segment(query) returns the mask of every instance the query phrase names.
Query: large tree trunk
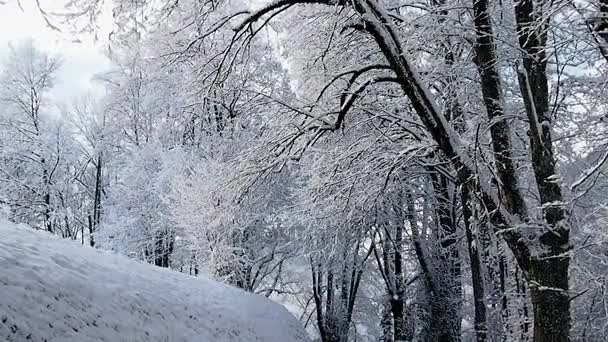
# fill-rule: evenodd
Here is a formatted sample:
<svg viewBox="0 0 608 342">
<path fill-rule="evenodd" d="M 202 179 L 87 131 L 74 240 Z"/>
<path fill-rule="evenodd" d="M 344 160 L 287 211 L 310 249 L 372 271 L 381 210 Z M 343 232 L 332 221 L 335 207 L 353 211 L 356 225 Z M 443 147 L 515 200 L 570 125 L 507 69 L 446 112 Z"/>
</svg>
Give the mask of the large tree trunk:
<svg viewBox="0 0 608 342">
<path fill-rule="evenodd" d="M 475 18 L 474 22 L 477 34 L 475 48 L 475 59 L 480 77 L 482 95 L 488 117 L 491 121 L 498 119 L 504 114 L 500 78 L 496 65 L 497 61 L 490 16 L 488 9 L 488 0 L 474 0 L 473 6 Z M 504 204 L 510 212 L 516 215 L 523 220 L 528 216 L 525 201 L 519 190 L 517 174 L 512 155 L 512 145 L 511 130 L 506 120 L 498 120 L 490 126 L 490 132 L 497 176 L 505 202 Z"/>
<path fill-rule="evenodd" d="M 568 278 L 569 258 L 565 257 L 561 258 L 557 257 L 552 258 L 536 259 L 532 261 L 529 274 L 530 280 L 530 294 L 534 312 L 534 342 L 565 342 L 570 341 L 569 335 L 570 325 L 570 299 L 566 291 L 568 288 Z"/>
<path fill-rule="evenodd" d="M 548 83 L 546 73 L 547 58 L 545 50 L 549 20 L 543 16 L 543 6 L 535 9 L 532 0 L 521 0 L 515 7 L 515 14 L 520 47 L 526 52 L 522 56 L 522 67 L 518 71 L 519 84 L 530 125 L 529 137 L 531 160 L 545 220 L 548 226 L 539 239 L 544 251 L 530 259 L 529 280 L 530 291 L 534 314 L 534 342 L 553 341 L 569 341 L 570 319 L 570 301 L 568 295 L 569 283 L 569 230 L 566 220 L 562 193 L 558 182 L 552 180 L 557 171 L 552 142 L 551 129 L 552 118 L 549 109 Z"/>
<path fill-rule="evenodd" d="M 391 310 L 393 318 L 394 336 L 394 341 L 406 341 L 412 338 L 410 333 L 407 328 L 405 313 L 405 304 L 403 300 L 391 300 Z"/>
</svg>

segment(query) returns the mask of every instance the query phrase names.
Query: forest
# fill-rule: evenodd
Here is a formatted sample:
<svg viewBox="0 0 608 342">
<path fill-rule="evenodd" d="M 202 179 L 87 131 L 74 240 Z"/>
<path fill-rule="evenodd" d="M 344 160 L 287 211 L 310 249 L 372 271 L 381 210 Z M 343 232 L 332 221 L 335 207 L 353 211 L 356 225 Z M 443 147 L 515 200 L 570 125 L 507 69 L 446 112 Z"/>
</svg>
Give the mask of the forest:
<svg viewBox="0 0 608 342">
<path fill-rule="evenodd" d="M 14 45 L 0 67 L 0 209 L 2 217 L 96 248 L 105 249 L 195 277 L 202 275 L 276 301 L 293 313 L 316 342 L 608 341 L 608 0 L 70 0 L 61 11 L 47 11 L 43 2 L 36 0 L 38 16 L 54 29 L 75 34 L 95 34 L 110 16 L 111 33 L 102 39 L 112 69 L 94 76 L 104 95 L 76 97 L 63 104 L 51 99 L 58 71 L 65 66 L 60 55 L 39 48 L 33 40 Z"/>
</svg>

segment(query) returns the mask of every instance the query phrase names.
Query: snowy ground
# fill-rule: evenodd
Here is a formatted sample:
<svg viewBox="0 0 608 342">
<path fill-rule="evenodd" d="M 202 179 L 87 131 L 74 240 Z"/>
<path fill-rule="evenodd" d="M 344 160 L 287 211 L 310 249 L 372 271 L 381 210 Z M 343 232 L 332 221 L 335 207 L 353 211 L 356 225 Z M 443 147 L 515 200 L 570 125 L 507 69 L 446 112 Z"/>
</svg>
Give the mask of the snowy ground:
<svg viewBox="0 0 608 342">
<path fill-rule="evenodd" d="M 130 260 L 124 257 L 81 246 L 72 241 L 66 241 L 26 227 L 0 222 L 0 341 L 16 341 L 79 342 L 98 341 L 119 342 L 154 341 L 171 342 L 176 341 L 217 342 L 240 341 L 295 342 L 309 341 L 299 322 L 284 308 L 262 297 L 246 293 L 204 278 L 195 278 L 175 272 Z"/>
</svg>

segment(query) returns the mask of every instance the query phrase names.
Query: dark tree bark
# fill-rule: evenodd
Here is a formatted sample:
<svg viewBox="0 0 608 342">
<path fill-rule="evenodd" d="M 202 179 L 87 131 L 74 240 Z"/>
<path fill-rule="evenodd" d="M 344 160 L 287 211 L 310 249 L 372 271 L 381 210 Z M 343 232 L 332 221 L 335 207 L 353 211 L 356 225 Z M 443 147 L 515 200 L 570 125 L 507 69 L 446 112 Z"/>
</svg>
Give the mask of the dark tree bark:
<svg viewBox="0 0 608 342">
<path fill-rule="evenodd" d="M 531 298 L 534 311 L 534 342 L 553 341 L 569 341 L 570 321 L 570 300 L 568 294 L 569 247 L 569 233 L 560 185 L 552 179 L 557 171 L 551 132 L 552 119 L 549 110 L 549 99 L 546 69 L 547 62 L 546 47 L 548 20 L 544 18 L 541 7 L 535 9 L 532 0 L 520 0 L 515 7 L 516 21 L 520 47 L 525 51 L 522 57 L 522 66 L 517 73 L 521 91 L 530 125 L 529 137 L 531 160 L 545 220 L 548 227 L 539 239 L 545 250 L 542 254 L 532 258 L 528 272 Z"/>
<path fill-rule="evenodd" d="M 44 210 L 44 228 L 49 232 L 53 234 L 54 230 L 51 217 L 51 197 L 50 188 L 51 182 L 49 173 L 47 169 L 46 160 L 43 158 L 41 158 L 40 163 L 43 169 L 42 173 L 42 177 L 44 190 L 43 194 Z M 39 135 L 39 133 L 36 134 Z"/>
<path fill-rule="evenodd" d="M 453 250 L 456 249 L 454 236 L 450 235 L 454 230 L 451 211 L 444 209 L 437 213 L 438 223 L 440 250 L 431 263 L 425 252 L 420 240 L 420 234 L 415 216 L 414 200 L 411 193 L 406 192 L 406 219 L 409 223 L 412 234 L 414 249 L 421 271 L 428 297 L 430 309 L 429 316 L 429 333 L 428 340 L 435 341 L 460 341 L 461 337 L 460 326 L 461 287 L 460 268 L 460 262 Z M 447 205 L 445 197 L 438 206 Z M 427 336 L 422 336 L 421 340 L 427 340 Z M 442 228 L 441 224 L 450 226 Z"/>
<path fill-rule="evenodd" d="M 605 48 L 605 44 L 608 44 L 608 0 L 599 0 L 598 7 L 599 5 L 599 12 L 597 17 L 594 22 L 593 28 L 596 34 L 603 40 L 601 43 L 604 48 L 602 52 L 606 58 L 607 54 Z"/>
<path fill-rule="evenodd" d="M 488 338 L 488 332 L 484 280 L 482 268 L 482 259 L 479 251 L 480 241 L 472 232 L 471 223 L 473 216 L 472 207 L 474 203 L 472 196 L 472 189 L 476 189 L 473 179 L 473 175 L 465 169 L 461 169 L 457 171 L 457 181 L 459 186 L 460 196 L 460 204 L 462 209 L 463 221 L 471 271 L 471 279 L 473 291 L 474 307 L 475 311 L 474 316 L 474 324 L 477 342 L 485 342 Z M 455 129 L 459 134 L 465 131 L 463 113 L 460 104 L 457 100 L 457 94 L 452 90 L 448 95 L 451 99 L 448 103 L 449 112 L 452 113 L 449 116 Z M 446 57 L 446 59 L 451 66 L 454 62 L 454 55 L 450 50 Z M 484 225 L 479 225 L 479 230 L 488 228 Z"/>
<path fill-rule="evenodd" d="M 433 298 L 437 296 L 437 294 L 435 282 L 422 245 L 420 234 L 415 215 L 415 205 L 413 195 L 409 192 L 405 192 L 406 206 L 406 220 L 409 224 L 412 234 L 412 242 L 414 246 L 414 251 L 423 277 L 429 303 L 432 305 Z M 430 323 L 427 329 L 423 329 L 423 334 L 419 339 L 422 341 L 428 341 L 431 339 L 432 327 Z"/>
<path fill-rule="evenodd" d="M 406 312 L 407 308 L 406 297 L 406 283 L 403 264 L 404 238 L 404 231 L 403 198 L 399 198 L 392 205 L 388 203 L 382 205 L 387 209 L 392 210 L 395 215 L 394 219 L 387 219 L 385 223 L 381 226 L 381 232 L 379 232 L 379 242 L 373 246 L 373 252 L 384 281 L 387 293 L 387 302 L 390 308 L 391 335 L 394 336 L 394 341 L 402 341 L 411 340 L 413 331 L 408 324 Z M 382 255 L 379 255 L 379 248 Z"/>
<path fill-rule="evenodd" d="M 503 341 L 507 342 L 509 338 L 513 336 L 512 322 L 510 322 L 509 301 L 507 289 L 508 267 L 508 263 L 506 258 L 503 252 L 501 250 L 499 257 L 498 265 L 499 271 L 499 290 L 501 307 L 501 317 L 503 321 L 503 326 L 504 330 Z"/>
<path fill-rule="evenodd" d="M 432 181 L 437 202 L 435 208 L 438 224 L 437 235 L 440 247 L 438 253 L 438 264 L 435 272 L 438 285 L 436 289 L 436 293 L 431 304 L 431 327 L 434 341 L 461 341 L 461 318 L 460 314 L 462 293 L 461 288 L 461 267 L 457 235 L 457 226 L 453 212 L 453 204 L 450 193 L 450 185 L 446 177 L 437 174 L 432 176 Z"/>
<path fill-rule="evenodd" d="M 383 333 L 382 336 L 382 342 L 394 342 L 393 328 L 394 326 L 392 313 L 391 306 L 388 299 L 382 304 L 382 313 L 380 325 L 381 325 Z"/>
<path fill-rule="evenodd" d="M 520 301 L 520 308 L 518 313 L 520 317 L 520 322 L 519 326 L 520 330 L 520 336 L 519 341 L 524 342 L 529 340 L 530 325 L 529 320 L 530 320 L 528 306 L 528 298 L 525 281 L 521 275 L 521 270 L 516 266 L 514 278 L 516 288 L 516 292 L 518 297 Z"/>
<path fill-rule="evenodd" d="M 463 218 L 471 269 L 471 276 L 473 291 L 475 313 L 474 316 L 474 322 L 477 342 L 482 342 L 487 341 L 488 335 L 487 320 L 484 283 L 481 263 L 481 258 L 478 250 L 479 242 L 472 232 L 471 226 L 472 212 L 470 206 L 471 202 L 471 198 L 469 186 L 465 180 L 461 186 L 461 201 L 463 213 Z"/>
<path fill-rule="evenodd" d="M 100 154 L 97 159 L 96 166 L 95 185 L 93 207 L 93 214 L 92 221 L 89 217 L 89 243 L 91 247 L 95 247 L 95 233 L 101 221 L 101 204 L 102 182 L 102 157 Z"/>
<path fill-rule="evenodd" d="M 406 319 L 406 312 L 405 283 L 402 257 L 402 253 L 404 249 L 404 238 L 403 234 L 404 228 L 402 224 L 397 224 L 395 228 L 394 246 L 385 246 L 383 250 L 385 255 L 385 266 L 391 259 L 394 267 L 386 267 L 386 272 L 392 272 L 393 288 L 389 293 L 390 297 L 389 301 L 391 306 L 391 310 L 393 318 L 393 325 L 394 337 L 396 341 L 405 341 L 411 338 L 411 331 L 408 329 Z M 385 245 L 391 242 L 384 240 Z"/>
<path fill-rule="evenodd" d="M 147 261 L 157 266 L 166 268 L 170 268 L 170 257 L 173 251 L 174 245 L 175 237 L 172 232 L 168 231 L 160 231 L 155 234 L 152 238 L 152 244 L 145 249 L 145 256 Z"/>
<path fill-rule="evenodd" d="M 475 48 L 475 59 L 480 75 L 482 94 L 489 120 L 499 119 L 504 114 L 500 80 L 496 65 L 496 54 L 492 28 L 488 8 L 489 4 L 487 0 L 474 0 L 474 21 L 477 32 Z M 505 205 L 510 212 L 514 213 L 523 219 L 528 216 L 525 202 L 519 190 L 517 175 L 512 157 L 511 130 L 506 120 L 499 120 L 490 126 L 495 163 L 498 179 L 501 183 L 502 194 L 505 199 Z"/>
<path fill-rule="evenodd" d="M 312 274 L 313 292 L 317 321 L 317 325 L 322 342 L 347 342 L 349 331 L 351 326 L 355 303 L 363 271 L 363 266 L 372 252 L 371 248 L 362 258 L 359 254 L 359 246 L 353 251 L 344 250 L 343 257 L 336 270 L 320 262 L 316 262 L 311 258 L 310 262 Z"/>
<path fill-rule="evenodd" d="M 460 192 L 460 204 L 462 208 L 465 234 L 466 238 L 471 270 L 474 304 L 474 324 L 477 342 L 485 342 L 488 337 L 484 282 L 481 264 L 481 257 L 478 250 L 479 242 L 472 232 L 471 225 L 473 200 L 471 197 L 471 192 L 474 188 L 473 179 L 473 174 L 462 168 L 456 172 L 457 174 L 458 189 Z M 454 87 L 447 87 L 444 97 L 446 117 L 456 132 L 460 134 L 464 133 L 466 129 L 464 114 Z M 451 66 L 455 65 L 456 59 L 453 47 L 448 36 L 445 37 L 442 46 L 445 51 L 444 55 L 446 65 Z M 448 16 L 448 11 L 444 8 L 445 0 L 435 0 L 434 4 L 441 11 L 438 22 L 441 26 Z M 456 75 L 451 75 L 447 77 L 447 83 L 451 85 L 456 83 Z M 457 219 L 453 213 L 453 220 L 455 225 Z M 484 225 L 478 228 L 488 229 Z"/>
</svg>

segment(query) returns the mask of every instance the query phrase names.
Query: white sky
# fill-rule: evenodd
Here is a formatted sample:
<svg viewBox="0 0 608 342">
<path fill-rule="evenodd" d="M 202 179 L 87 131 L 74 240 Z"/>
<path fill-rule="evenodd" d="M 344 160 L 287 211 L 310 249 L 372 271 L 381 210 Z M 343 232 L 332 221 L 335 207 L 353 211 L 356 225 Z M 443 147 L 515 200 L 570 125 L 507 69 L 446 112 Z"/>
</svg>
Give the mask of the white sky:
<svg viewBox="0 0 608 342">
<path fill-rule="evenodd" d="M 91 37 L 78 37 L 82 43 L 73 42 L 74 36 L 66 32 L 57 32 L 48 27 L 44 20 L 35 7 L 35 1 L 31 0 L 21 1 L 23 9 L 22 11 L 14 0 L 2 5 L 2 1 L 0 0 L 0 60 L 4 60 L 9 50 L 8 43 L 16 44 L 30 38 L 34 39 L 36 46 L 52 55 L 58 54 L 63 57 L 63 65 L 57 76 L 57 83 L 51 95 L 54 102 L 59 103 L 71 102 L 75 98 L 90 93 L 99 93 L 100 87 L 91 82 L 92 76 L 109 68 L 110 63 L 103 53 L 104 45 L 102 41 L 95 42 Z M 61 6 L 61 0 L 52 0 L 53 6 Z"/>
</svg>

